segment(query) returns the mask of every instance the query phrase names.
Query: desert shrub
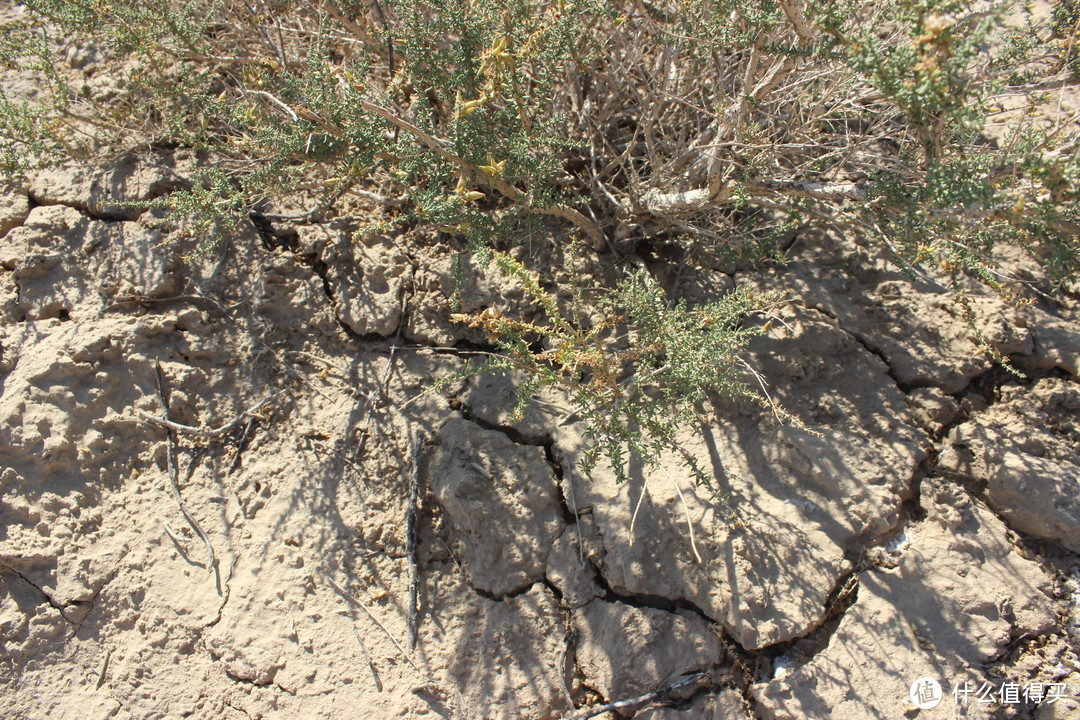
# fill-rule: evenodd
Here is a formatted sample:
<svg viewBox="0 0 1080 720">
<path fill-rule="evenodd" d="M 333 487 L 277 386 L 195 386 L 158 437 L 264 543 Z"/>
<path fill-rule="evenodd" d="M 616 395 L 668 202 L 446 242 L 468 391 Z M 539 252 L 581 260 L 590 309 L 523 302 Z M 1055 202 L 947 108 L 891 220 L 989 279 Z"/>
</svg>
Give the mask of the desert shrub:
<svg viewBox="0 0 1080 720">
<path fill-rule="evenodd" d="M 489 310 L 460 320 L 486 328 L 502 354 L 486 367 L 526 371 L 523 397 L 545 382 L 569 387 L 597 442 L 586 464 L 604 454 L 621 474 L 627 450 L 649 459 L 673 443 L 675 427 L 693 420 L 705 392 L 754 395 L 739 373 L 739 351 L 749 335 L 739 318 L 774 301 L 741 291 L 697 309 L 669 297 L 636 265 L 619 285 L 597 293 L 570 289 L 600 320 L 560 307 L 553 292 L 501 253 L 512 239 L 545 222 L 557 222 L 596 251 L 626 251 L 643 238 L 675 241 L 704 263 L 772 257 L 791 230 L 813 223 L 882 243 L 903 267 L 932 266 L 950 278 L 962 303 L 965 274 L 974 274 L 1010 300 L 1023 295 L 993 261 L 1000 242 L 1018 245 L 1042 262 L 1059 289 L 1075 281 L 1080 230 L 1075 119 L 1044 113 L 1076 67 L 1076 2 L 1060 0 L 1051 18 L 1040 19 L 1018 4 L 944 0 L 710 0 L 662 1 L 414 0 L 172 0 L 150 5 L 134 0 L 24 0 L 25 16 L 8 22 L 0 50 L 9 66 L 37 74 L 49 101 L 0 96 L 0 161 L 11 175 L 59 157 L 86 157 L 147 146 L 195 148 L 214 160 L 192 186 L 156 201 L 200 234 L 229 232 L 255 208 L 272 220 L 318 221 L 349 193 L 399 208 L 388 222 L 434 227 L 522 279 L 546 320 L 530 323 Z M 91 44 L 129 73 L 126 90 L 101 97 L 79 76 L 55 68 L 58 46 Z M 273 212 L 275 198 L 307 192 L 311 211 L 286 218 Z M 1015 116 L 1006 133 L 991 139 L 986 126 L 1007 99 Z M 635 339 L 626 351 L 612 337 Z"/>
<path fill-rule="evenodd" d="M 1064 44 L 1063 60 L 1072 73 L 1074 79 L 1080 76 L 1080 48 L 1077 43 L 1080 39 L 1080 4 L 1075 0 L 1060 0 L 1053 6 L 1052 17 L 1052 29 L 1055 37 Z"/>
<path fill-rule="evenodd" d="M 739 352 L 761 328 L 742 325 L 745 315 L 770 308 L 778 299 L 774 294 L 755 294 L 739 287 L 718 300 L 690 308 L 685 301 L 670 302 L 662 289 L 643 267 L 632 271 L 611 291 L 596 301 L 585 293 L 581 283 L 573 283 L 573 297 L 567 308 L 555 294 L 542 288 L 538 278 L 508 254 L 499 251 L 491 259 L 506 275 L 520 282 L 530 300 L 542 311 L 544 321 L 526 321 L 505 315 L 496 305 L 478 314 L 453 314 L 453 319 L 484 329 L 499 352 L 460 374 L 462 378 L 477 372 L 515 372 L 526 379 L 518 388 L 518 405 L 511 417 L 521 418 L 534 392 L 544 385 L 563 387 L 570 394 L 592 442 L 582 458 L 581 467 L 589 475 L 603 456 L 619 481 L 625 480 L 631 455 L 647 465 L 657 462 L 666 449 L 682 450 L 676 439 L 679 431 L 699 419 L 698 405 L 712 393 L 769 401 L 743 384 Z M 682 458 L 700 481 L 711 486 L 710 479 L 685 450 Z M 447 377 L 442 384 L 449 385 L 459 377 Z M 544 340 L 537 350 L 537 338 Z"/>
</svg>

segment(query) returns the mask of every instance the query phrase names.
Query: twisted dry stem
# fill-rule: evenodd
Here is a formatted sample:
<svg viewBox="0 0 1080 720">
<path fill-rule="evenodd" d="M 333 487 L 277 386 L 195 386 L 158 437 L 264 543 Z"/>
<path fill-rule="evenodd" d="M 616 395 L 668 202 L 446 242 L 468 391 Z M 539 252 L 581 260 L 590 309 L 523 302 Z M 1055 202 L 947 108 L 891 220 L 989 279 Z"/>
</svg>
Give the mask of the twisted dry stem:
<svg viewBox="0 0 1080 720">
<path fill-rule="evenodd" d="M 691 684 L 704 676 L 703 672 L 696 672 L 666 686 L 637 697 L 631 698 L 583 709 L 570 715 L 565 716 L 560 720 L 586 720 L 606 712 L 639 706 L 656 699 L 676 690 Z"/>
<path fill-rule="evenodd" d="M 208 573 L 213 573 L 216 566 L 216 555 L 210 539 L 189 511 L 180 493 L 176 455 L 176 440 L 173 428 L 166 425 L 167 435 L 167 465 L 171 492 L 187 522 L 206 547 L 208 555 L 207 566 Z M 161 365 L 156 363 L 156 379 L 158 392 L 166 417 L 165 423 L 169 412 L 169 404 L 164 375 Z"/>
</svg>

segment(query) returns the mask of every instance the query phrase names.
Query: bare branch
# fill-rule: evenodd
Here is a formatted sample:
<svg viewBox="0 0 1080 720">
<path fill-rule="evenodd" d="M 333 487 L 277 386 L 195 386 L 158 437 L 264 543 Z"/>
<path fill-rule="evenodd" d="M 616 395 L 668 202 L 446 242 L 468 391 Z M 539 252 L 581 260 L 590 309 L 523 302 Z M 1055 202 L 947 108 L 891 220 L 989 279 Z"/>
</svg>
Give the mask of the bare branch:
<svg viewBox="0 0 1080 720">
<path fill-rule="evenodd" d="M 812 182 L 790 181 L 768 181 L 764 182 L 750 183 L 747 187 L 753 192 L 770 192 L 785 195 L 807 197 L 816 199 L 833 201 L 848 200 L 862 202 L 866 200 L 864 183 L 842 182 Z"/>
<path fill-rule="evenodd" d="M 778 0 L 778 4 L 780 5 L 800 40 L 800 44 L 805 45 L 812 42 L 813 33 L 802 12 L 798 4 L 798 0 Z"/>
<path fill-rule="evenodd" d="M 167 467 L 171 491 L 181 511 L 191 528 L 202 541 L 207 550 L 208 556 L 206 568 L 209 573 L 213 574 L 216 567 L 216 557 L 214 549 L 209 537 L 189 511 L 180 493 L 176 455 L 176 439 L 171 427 L 167 432 Z M 169 410 L 169 400 L 166 388 L 164 374 L 161 365 L 156 363 L 156 381 L 158 393 L 164 411 L 167 417 Z"/>
<path fill-rule="evenodd" d="M 451 144 L 446 141 L 438 139 L 415 125 L 399 117 L 389 110 L 368 101 L 361 100 L 359 104 L 364 109 L 375 114 L 414 136 L 430 149 L 449 162 L 461 169 L 470 173 L 481 173 L 478 167 L 446 149 Z M 575 209 L 558 206 L 531 207 L 535 212 L 561 217 L 570 221 L 585 233 L 594 244 L 603 244 L 605 240 L 604 233 L 597 224 Z M 486 177 L 489 184 L 510 200 L 517 202 L 523 201 L 523 193 L 511 184 L 501 179 Z"/>
<path fill-rule="evenodd" d="M 245 418 L 255 413 L 282 393 L 276 393 L 246 410 L 229 422 L 221 426 L 209 430 L 181 424 L 170 420 L 166 417 L 159 417 L 137 408 L 135 412 L 149 422 L 175 431 L 182 432 L 204 438 L 211 438 L 219 436 L 231 430 L 241 423 Z"/>
<path fill-rule="evenodd" d="M 637 707 L 656 699 L 676 690 L 689 685 L 704 677 L 704 673 L 698 672 L 684 677 L 677 681 L 657 690 L 636 697 L 587 708 L 563 717 L 561 720 L 586 720 L 601 714 L 622 709 Z"/>
</svg>

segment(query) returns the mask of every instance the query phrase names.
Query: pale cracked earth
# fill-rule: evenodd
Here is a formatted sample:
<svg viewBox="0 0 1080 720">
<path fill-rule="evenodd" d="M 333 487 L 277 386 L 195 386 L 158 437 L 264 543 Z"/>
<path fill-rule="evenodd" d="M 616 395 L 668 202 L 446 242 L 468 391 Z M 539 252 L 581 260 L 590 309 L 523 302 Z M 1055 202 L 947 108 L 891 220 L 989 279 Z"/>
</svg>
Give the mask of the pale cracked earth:
<svg viewBox="0 0 1080 720">
<path fill-rule="evenodd" d="M 0 718 L 443 718 L 551 720 L 644 694 L 696 673 L 676 692 L 605 715 L 653 720 L 725 718 L 1079 718 L 1080 566 L 1080 329 L 1074 296 L 1017 310 L 972 286 L 983 331 L 1028 377 L 1016 379 L 980 355 L 949 293 L 932 278 L 910 279 L 872 247 L 807 231 L 795 238 L 787 266 L 681 273 L 682 293 L 703 301 L 738 283 L 779 290 L 791 300 L 746 355 L 778 401 L 808 428 L 782 424 L 758 406 L 715 403 L 701 433 L 684 439 L 738 514 L 733 517 L 672 458 L 665 471 L 636 470 L 622 486 L 601 470 L 590 483 L 576 471 L 583 430 L 558 393 L 545 393 L 520 422 L 510 422 L 511 382 L 482 376 L 433 394 L 432 383 L 463 366 L 487 339 L 447 317 L 458 251 L 417 232 L 353 242 L 350 221 L 295 226 L 295 249 L 266 250 L 250 227 L 207 256 L 153 228 L 151 216 L 112 203 L 158 196 L 179 186 L 196 161 L 180 153 L 51 170 L 10 191 L 0 210 Z M 464 291 L 464 311 L 534 312 L 508 279 L 476 270 Z M 1063 684 L 1067 697 L 1057 702 L 955 703 L 951 692 L 962 686 Z M 518 256 L 554 287 L 567 278 L 555 237 L 522 246 Z M 167 430 L 146 417 L 164 415 L 156 380 L 159 363 L 173 421 L 207 432 L 177 432 L 174 493 Z M 948 696 L 938 708 L 919 711 L 909 697 L 910 684 L 922 676 L 938 679 Z M 678 254 L 642 247 L 642 259 L 662 282 L 676 283 Z M 1004 259 L 1012 271 L 1040 285 L 1038 268 L 1019 257 Z M 590 259 L 598 283 L 612 273 L 611 255 Z M 176 492 L 210 544 L 198 538 L 181 511 Z"/>
</svg>

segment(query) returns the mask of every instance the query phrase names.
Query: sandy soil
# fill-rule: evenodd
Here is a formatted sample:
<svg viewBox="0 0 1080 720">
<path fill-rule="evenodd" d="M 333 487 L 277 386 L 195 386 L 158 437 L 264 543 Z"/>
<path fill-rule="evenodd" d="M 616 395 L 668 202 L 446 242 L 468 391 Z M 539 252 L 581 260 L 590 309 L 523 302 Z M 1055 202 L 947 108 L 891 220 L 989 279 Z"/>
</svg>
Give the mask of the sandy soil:
<svg viewBox="0 0 1080 720">
<path fill-rule="evenodd" d="M 267 250 L 250 227 L 209 255 L 156 229 L 151 215 L 113 204 L 167 193 L 195 162 L 180 152 L 44 171 L 0 200 L 0 712 L 4 718 L 445 718 L 550 720 L 651 692 L 693 674 L 679 690 L 604 715 L 655 720 L 722 718 L 1080 718 L 1080 499 L 1080 328 L 1075 297 L 1018 310 L 971 286 L 984 333 L 1028 375 L 1019 380 L 986 360 L 943 284 L 900 274 L 877 248 L 809 231 L 796 236 L 785 267 L 679 273 L 664 248 L 642 249 L 650 269 L 695 301 L 741 283 L 783 291 L 792 301 L 747 354 L 777 400 L 813 431 L 800 430 L 751 405 L 714 404 L 702 433 L 684 438 L 728 503 L 694 484 L 674 457 L 664 473 L 636 471 L 622 486 L 601 469 L 590 483 L 576 471 L 584 431 L 557 392 L 546 392 L 521 421 L 510 421 L 511 379 L 482 376 L 432 394 L 432 382 L 462 367 L 486 338 L 447 319 L 458 252 L 419 232 L 354 242 L 349 221 L 297 226 L 297 248 Z M 464 311 L 534 312 L 506 279 L 476 271 L 464 289 Z M 557 282 L 563 244 L 554 235 L 518 249 L 521 260 Z M 922 676 L 938 680 L 946 697 L 937 708 L 918 710 L 908 692 Z M 181 425 L 172 454 L 157 380 L 160 366 L 170 420 Z M 1004 259 L 1011 270 L 1039 285 L 1038 269 L 1019 257 Z M 1057 702 L 1031 700 L 1033 688 L 1063 688 Z M 952 692 L 992 685 L 994 703 Z M 1008 685 L 1029 690 L 1016 702 L 1000 695 Z M 597 276 L 610 271 L 610 257 L 591 258 Z M 72 71 L 93 66 L 75 52 Z"/>
</svg>

